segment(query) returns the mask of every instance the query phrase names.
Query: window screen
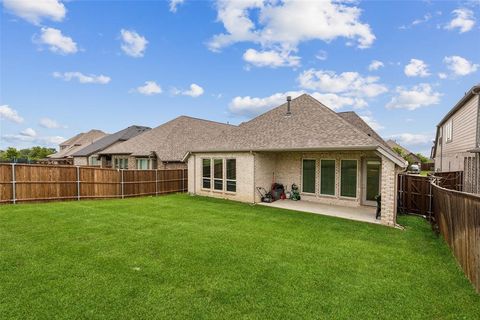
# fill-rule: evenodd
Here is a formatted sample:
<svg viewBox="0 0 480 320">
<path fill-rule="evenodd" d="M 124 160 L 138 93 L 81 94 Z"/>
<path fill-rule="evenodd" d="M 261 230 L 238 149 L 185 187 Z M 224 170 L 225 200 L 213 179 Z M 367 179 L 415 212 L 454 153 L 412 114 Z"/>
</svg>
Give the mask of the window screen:
<svg viewBox="0 0 480 320">
<path fill-rule="evenodd" d="M 202 162 L 202 187 L 206 189 L 210 189 L 211 187 L 211 160 L 209 159 L 203 159 Z"/>
<path fill-rule="evenodd" d="M 223 190 L 223 159 L 214 159 L 214 189 L 217 190 Z"/>
<path fill-rule="evenodd" d="M 227 159 L 226 162 L 226 190 L 230 192 L 236 192 L 236 159 Z"/>
<path fill-rule="evenodd" d="M 355 198 L 357 190 L 357 160 L 341 160 L 341 196 L 347 197 L 351 197 Z"/>
<path fill-rule="evenodd" d="M 335 195 L 335 160 L 321 160 L 321 167 L 320 174 L 321 172 L 320 185 L 320 193 L 326 195 Z"/>
<path fill-rule="evenodd" d="M 303 160 L 303 165 L 302 192 L 309 193 L 315 193 L 315 182 L 316 170 L 315 165 L 316 161 L 314 160 Z"/>
</svg>

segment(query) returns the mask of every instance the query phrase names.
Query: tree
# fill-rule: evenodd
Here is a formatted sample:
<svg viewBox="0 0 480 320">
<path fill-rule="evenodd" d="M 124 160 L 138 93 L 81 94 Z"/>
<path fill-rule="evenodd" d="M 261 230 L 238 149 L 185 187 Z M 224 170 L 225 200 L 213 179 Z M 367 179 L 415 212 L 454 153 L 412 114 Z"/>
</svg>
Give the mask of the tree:
<svg viewBox="0 0 480 320">
<path fill-rule="evenodd" d="M 415 154 L 418 156 L 422 164 L 423 163 L 427 163 L 429 160 L 429 158 L 420 153 Z"/>
<path fill-rule="evenodd" d="M 399 147 L 396 146 L 392 148 L 396 153 L 402 157 L 406 156 L 405 155 L 403 149 Z"/>
<path fill-rule="evenodd" d="M 13 147 L 8 147 L 4 154 L 5 161 L 6 160 L 12 161 L 18 158 L 20 154 L 18 150 L 17 149 Z"/>
</svg>

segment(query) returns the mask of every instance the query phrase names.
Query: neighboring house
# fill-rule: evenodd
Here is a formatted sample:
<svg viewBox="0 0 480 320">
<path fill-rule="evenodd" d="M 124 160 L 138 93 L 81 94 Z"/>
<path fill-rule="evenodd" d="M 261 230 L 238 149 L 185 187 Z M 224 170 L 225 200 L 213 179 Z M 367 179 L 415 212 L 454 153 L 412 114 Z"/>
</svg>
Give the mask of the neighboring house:
<svg viewBox="0 0 480 320">
<path fill-rule="evenodd" d="M 209 140 L 224 130 L 235 127 L 227 124 L 205 120 L 184 116 L 180 116 L 153 129 L 136 136 L 125 142 L 120 143 L 99 152 L 100 155 L 111 157 L 114 168 L 125 169 L 168 169 L 187 168 L 182 159 L 186 152 L 197 145 Z"/>
<path fill-rule="evenodd" d="M 432 157 L 435 161 L 435 171 L 443 172 L 454 171 L 464 171 L 466 192 L 473 184 L 474 191 L 479 192 L 480 188 L 480 130 L 480 102 L 479 98 L 480 90 L 480 85 L 475 85 L 464 96 L 445 116 L 437 126 L 436 138 L 432 151 Z"/>
<path fill-rule="evenodd" d="M 151 129 L 148 127 L 134 125 L 115 133 L 107 135 L 97 140 L 93 143 L 72 154 L 74 165 L 93 166 L 100 166 L 108 168 L 112 166 L 110 157 L 106 155 L 101 157 L 99 155 L 100 152 L 110 147 L 128 140 Z"/>
<path fill-rule="evenodd" d="M 402 154 L 400 155 L 402 156 L 411 164 L 421 164 L 421 160 L 420 157 L 399 144 L 395 141 L 390 139 L 386 141 L 386 144 L 394 151 L 398 153 L 397 150 L 400 150 Z"/>
<path fill-rule="evenodd" d="M 406 161 L 393 152 L 377 134 L 360 118 L 352 113 L 336 113 L 309 95 L 305 94 L 236 127 L 229 128 L 214 138 L 195 145 L 184 157 L 188 162 L 188 191 L 193 194 L 209 196 L 254 203 L 261 200 L 256 188 L 261 187 L 269 190 L 273 182 L 284 184 L 289 191 L 292 184 L 298 184 L 303 200 L 316 201 L 333 205 L 358 206 L 376 206 L 375 197 L 381 193 L 382 197 L 382 223 L 394 226 L 396 219 L 396 202 L 397 174 L 406 167 Z"/>
<path fill-rule="evenodd" d="M 93 129 L 85 133 L 81 133 L 63 142 L 59 146 L 59 152 L 48 156 L 43 162 L 50 164 L 65 164 L 69 165 L 73 164 L 73 159 L 72 155 L 76 152 L 85 147 L 93 143 L 107 134 L 100 130 Z"/>
</svg>

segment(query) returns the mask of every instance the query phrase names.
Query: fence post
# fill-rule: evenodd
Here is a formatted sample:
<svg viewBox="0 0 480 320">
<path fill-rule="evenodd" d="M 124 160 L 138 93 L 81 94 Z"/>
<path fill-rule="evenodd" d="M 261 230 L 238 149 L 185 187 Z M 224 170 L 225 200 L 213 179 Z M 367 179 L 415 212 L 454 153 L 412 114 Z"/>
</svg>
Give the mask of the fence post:
<svg viewBox="0 0 480 320">
<path fill-rule="evenodd" d="M 155 193 L 157 197 L 158 195 L 158 169 L 155 169 Z"/>
<path fill-rule="evenodd" d="M 124 173 L 123 171 L 125 170 L 121 169 L 121 198 L 124 199 Z"/>
<path fill-rule="evenodd" d="M 81 200 L 80 199 L 80 170 L 79 166 L 76 166 L 77 180 L 77 201 Z"/>
<path fill-rule="evenodd" d="M 13 163 L 11 164 L 12 168 L 12 198 L 13 204 L 16 204 L 16 184 L 15 167 L 15 163 Z"/>
</svg>

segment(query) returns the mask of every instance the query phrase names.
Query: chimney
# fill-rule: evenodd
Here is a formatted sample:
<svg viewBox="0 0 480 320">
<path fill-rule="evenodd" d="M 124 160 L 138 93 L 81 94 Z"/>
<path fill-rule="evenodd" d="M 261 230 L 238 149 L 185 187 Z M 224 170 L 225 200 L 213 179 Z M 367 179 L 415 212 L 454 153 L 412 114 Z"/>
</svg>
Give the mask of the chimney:
<svg viewBox="0 0 480 320">
<path fill-rule="evenodd" d="M 290 105 L 291 101 L 291 96 L 287 96 L 287 111 L 286 115 L 291 115 Z"/>
</svg>

